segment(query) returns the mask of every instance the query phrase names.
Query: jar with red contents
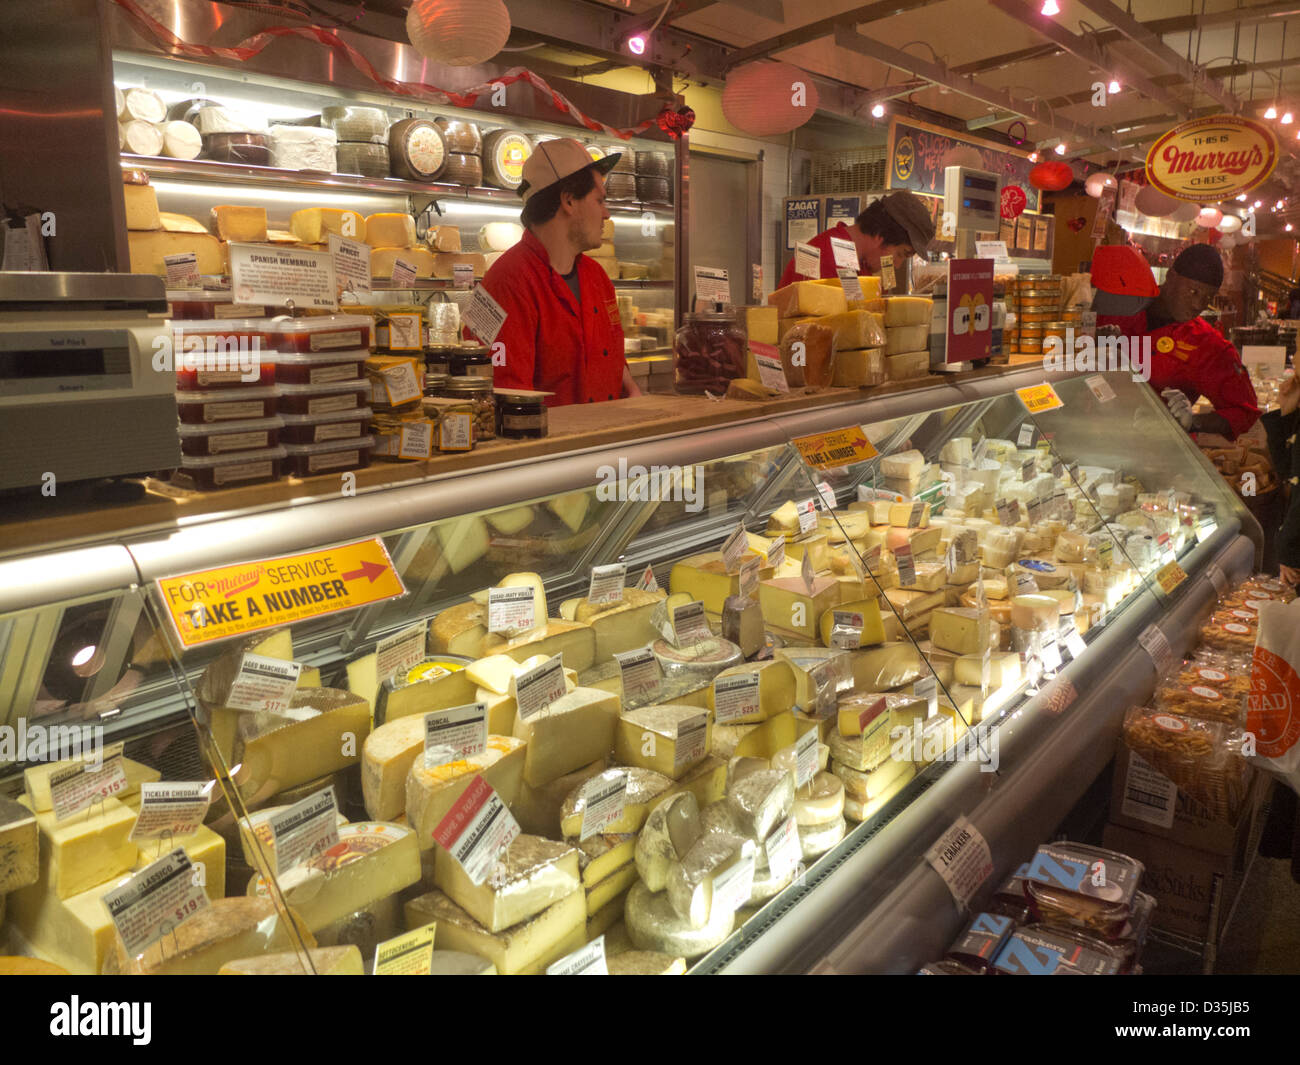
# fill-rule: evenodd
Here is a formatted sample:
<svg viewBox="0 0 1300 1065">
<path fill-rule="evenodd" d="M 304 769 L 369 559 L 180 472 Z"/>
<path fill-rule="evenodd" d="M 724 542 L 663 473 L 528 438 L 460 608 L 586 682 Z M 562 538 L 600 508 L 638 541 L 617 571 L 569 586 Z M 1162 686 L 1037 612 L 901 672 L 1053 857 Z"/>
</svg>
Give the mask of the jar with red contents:
<svg viewBox="0 0 1300 1065">
<path fill-rule="evenodd" d="M 369 350 L 373 321 L 369 316 L 338 314 L 317 317 L 272 319 L 268 324 L 267 331 L 275 350 L 286 353 L 310 353 L 328 351 Z"/>
<path fill-rule="evenodd" d="M 273 384 L 275 380 L 275 355 L 268 342 L 264 319 L 230 319 L 226 320 L 188 321 L 174 325 L 172 336 L 176 388 L 181 391 L 228 389 L 252 389 Z"/>
</svg>

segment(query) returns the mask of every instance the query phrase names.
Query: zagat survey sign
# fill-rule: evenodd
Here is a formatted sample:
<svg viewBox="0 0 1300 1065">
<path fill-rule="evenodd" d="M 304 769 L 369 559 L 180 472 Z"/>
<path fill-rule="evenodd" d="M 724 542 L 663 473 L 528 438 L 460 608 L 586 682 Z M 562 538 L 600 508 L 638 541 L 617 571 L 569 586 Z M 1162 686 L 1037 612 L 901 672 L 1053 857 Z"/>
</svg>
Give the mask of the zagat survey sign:
<svg viewBox="0 0 1300 1065">
<path fill-rule="evenodd" d="M 373 539 L 323 550 L 263 560 L 165 578 L 157 581 L 158 593 L 184 648 L 192 647 L 305 619 L 336 613 L 403 595 L 407 592 L 381 540 Z"/>
<path fill-rule="evenodd" d="M 1146 157 L 1147 181 L 1162 193 L 1179 199 L 1200 202 L 1226 199 L 1253 189 L 1270 175 L 1277 161 L 1278 145 L 1274 133 L 1267 125 L 1242 116 L 1216 115 L 1184 123 L 1167 132 L 1153 144 Z"/>
</svg>

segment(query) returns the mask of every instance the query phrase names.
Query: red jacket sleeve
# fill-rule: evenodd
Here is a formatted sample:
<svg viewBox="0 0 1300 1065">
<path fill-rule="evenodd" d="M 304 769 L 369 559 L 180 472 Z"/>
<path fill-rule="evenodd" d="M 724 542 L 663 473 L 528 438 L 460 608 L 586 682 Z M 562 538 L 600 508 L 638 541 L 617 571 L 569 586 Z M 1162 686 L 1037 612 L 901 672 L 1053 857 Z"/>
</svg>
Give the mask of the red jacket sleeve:
<svg viewBox="0 0 1300 1065">
<path fill-rule="evenodd" d="M 481 282 L 485 290 L 501 305 L 507 316 L 495 342 L 490 346 L 494 365 L 493 376 L 496 387 L 532 390 L 536 387 L 536 351 L 540 317 L 540 301 L 532 291 L 532 278 L 517 274 L 510 278 L 492 269 Z"/>
<path fill-rule="evenodd" d="M 1256 393 L 1235 347 L 1213 330 L 1206 327 L 1211 339 L 1204 341 L 1204 356 L 1197 368 L 1197 383 L 1201 392 L 1213 405 L 1215 411 L 1227 420 L 1232 429 L 1234 439 L 1249 430 L 1260 416 Z"/>
</svg>

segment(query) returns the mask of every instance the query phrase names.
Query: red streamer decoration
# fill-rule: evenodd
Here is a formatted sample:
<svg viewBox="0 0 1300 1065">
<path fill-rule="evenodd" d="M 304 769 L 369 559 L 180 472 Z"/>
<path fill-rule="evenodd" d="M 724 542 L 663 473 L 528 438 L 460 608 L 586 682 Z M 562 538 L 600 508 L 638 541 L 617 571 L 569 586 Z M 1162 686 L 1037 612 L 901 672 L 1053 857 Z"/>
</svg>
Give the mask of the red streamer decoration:
<svg viewBox="0 0 1300 1065">
<path fill-rule="evenodd" d="M 394 95 L 427 99 L 459 108 L 471 108 L 480 97 L 500 87 L 524 81 L 549 100 L 558 112 L 567 114 L 589 130 L 627 140 L 657 126 L 675 139 L 691 127 L 695 115 L 687 109 L 677 111 L 667 107 L 658 115 L 633 127 L 620 129 L 609 126 L 588 116 L 538 75 L 523 67 L 511 68 L 502 76 L 480 85 L 458 92 L 423 83 L 398 82 L 382 76 L 365 56 L 335 34 L 315 26 L 303 27 L 280 26 L 269 28 L 247 38 L 232 48 L 190 44 L 141 9 L 134 0 L 113 0 L 141 31 L 172 51 L 188 58 L 221 58 L 243 62 L 259 54 L 278 37 L 297 37 L 307 39 L 328 47 L 379 86 Z"/>
</svg>

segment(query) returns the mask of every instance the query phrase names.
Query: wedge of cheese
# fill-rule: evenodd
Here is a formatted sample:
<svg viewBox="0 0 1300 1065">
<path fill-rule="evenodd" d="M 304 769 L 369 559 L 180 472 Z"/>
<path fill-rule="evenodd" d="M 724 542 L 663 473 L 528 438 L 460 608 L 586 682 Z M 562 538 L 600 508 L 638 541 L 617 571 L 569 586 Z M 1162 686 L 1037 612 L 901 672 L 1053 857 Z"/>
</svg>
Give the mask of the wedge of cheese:
<svg viewBox="0 0 1300 1065">
<path fill-rule="evenodd" d="M 991 653 L 988 657 L 989 664 L 988 685 L 991 690 L 1019 684 L 1022 677 L 1021 665 L 1019 655 L 1015 653 Z M 978 687 L 982 685 L 984 666 L 984 654 L 961 655 L 956 659 L 954 667 L 954 678 L 958 684 Z"/>
<path fill-rule="evenodd" d="M 651 891 L 664 891 L 672 868 L 679 863 L 702 834 L 698 802 L 695 796 L 687 791 L 674 795 L 663 801 L 650 812 L 636 842 L 634 858 L 638 873 Z"/>
<path fill-rule="evenodd" d="M 463 661 L 441 655 L 432 655 L 408 670 L 384 680 L 379 686 L 375 706 L 374 721 L 383 724 L 406 716 L 459 706 L 475 701 L 477 687 L 465 671 Z M 367 666 L 374 667 L 365 658 L 355 663 L 357 670 L 349 669 L 349 676 L 362 685 L 370 679 L 368 671 L 364 679 L 360 676 Z"/>
<path fill-rule="evenodd" d="M 729 717 L 731 723 L 759 722 L 791 709 L 796 701 L 796 682 L 794 672 L 788 662 L 772 661 L 748 663 L 723 670 L 714 679 L 713 685 L 708 689 L 708 709 L 716 711 L 716 695 L 718 683 L 734 677 L 758 677 L 758 706 L 746 715 Z"/>
<path fill-rule="evenodd" d="M 435 856 L 434 884 L 490 932 L 498 933 L 530 919 L 577 890 L 580 884 L 578 851 L 572 846 L 532 835 L 520 835 L 513 840 L 488 878 L 481 884 L 475 885 L 458 861 L 440 847 Z"/>
<path fill-rule="evenodd" d="M 487 606 L 474 602 L 466 602 L 443 610 L 430 621 L 428 647 L 431 654 L 452 654 L 472 658 L 483 657 L 483 644 L 487 636 Z"/>
<path fill-rule="evenodd" d="M 412 763 L 406 781 L 406 815 L 408 824 L 415 831 L 420 849 L 426 850 L 434 847 L 433 832 L 475 777 L 481 775 L 508 807 L 517 800 L 523 778 L 526 744 L 522 740 L 511 737 L 489 736 L 486 750 L 479 755 L 430 768 L 424 765 L 424 759 L 418 756 Z"/>
<path fill-rule="evenodd" d="M 817 639 L 819 620 L 824 612 L 837 604 L 839 597 L 839 583 L 832 577 L 815 577 L 811 593 L 802 578 L 777 578 L 759 581 L 759 602 L 765 619 L 769 625 L 798 634 L 812 641 Z"/>
<path fill-rule="evenodd" d="M 790 318 L 802 316 L 824 316 L 846 313 L 848 309 L 847 300 L 841 287 L 822 285 L 814 281 L 800 281 L 779 289 L 768 295 L 766 304 L 776 307 L 780 318 Z"/>
<path fill-rule="evenodd" d="M 713 727 L 710 751 L 721 758 L 749 757 L 769 759 L 778 751 L 796 741 L 798 732 L 797 723 L 792 710 L 775 716 L 759 724 L 717 725 Z"/>
<path fill-rule="evenodd" d="M 836 387 L 872 387 L 883 383 L 888 379 L 886 358 L 883 346 L 861 349 L 841 349 L 837 351 L 833 373 L 832 384 Z"/>
<path fill-rule="evenodd" d="M 575 771 L 564 775 L 544 785 L 534 788 L 526 782 L 521 783 L 518 796 L 511 810 L 524 832 L 556 839 L 561 837 L 561 811 L 566 798 L 586 781 L 604 771 L 608 766 L 608 759 L 601 757 Z"/>
<path fill-rule="evenodd" d="M 719 833 L 705 833 L 697 840 L 679 862 L 673 865 L 669 873 L 666 891 L 669 903 L 676 915 L 690 928 L 699 929 L 708 924 L 713 908 L 713 882 L 734 866 L 738 865 L 753 848 L 753 844 L 742 837 Z"/>
<path fill-rule="evenodd" d="M 100 885 L 131 869 L 137 861 L 138 847 L 128 837 L 135 820 L 135 813 L 119 800 L 110 797 L 89 809 L 58 822 L 52 810 L 35 814 L 40 833 L 41 873 L 50 893 L 62 899 L 67 899 Z"/>
<path fill-rule="evenodd" d="M 235 960 L 223 964 L 218 971 L 218 975 L 337 975 L 362 976 L 365 971 L 360 949 L 354 944 L 339 946 L 319 947 L 307 951 L 309 961 L 305 963 L 299 952 L 286 952 Z"/>
<path fill-rule="evenodd" d="M 855 615 L 848 619 L 851 628 L 854 621 L 860 621 L 860 630 L 857 642 L 859 648 L 883 643 L 886 638 L 879 602 L 876 598 L 866 598 L 847 602 L 843 602 L 828 609 L 821 615 L 818 626 L 821 641 L 824 646 L 830 647 L 837 613 L 843 615 Z"/>
<path fill-rule="evenodd" d="M 606 661 L 616 654 L 640 648 L 661 635 L 651 622 L 654 607 L 665 600 L 667 594 L 661 591 L 651 592 L 635 588 L 625 588 L 621 600 L 611 603 L 591 603 L 584 597 L 573 604 L 573 620 L 579 623 L 589 624 L 595 632 L 597 661 Z"/>
<path fill-rule="evenodd" d="M 739 568 L 755 555 L 748 552 L 740 557 L 734 572 L 728 572 L 720 552 L 711 552 L 689 557 L 675 564 L 670 571 L 670 591 L 674 594 L 684 594 L 704 604 L 706 611 L 721 615 L 727 598 L 739 594 Z M 771 575 L 771 567 L 764 565 L 760 570 L 760 578 Z"/>
<path fill-rule="evenodd" d="M 614 756 L 622 763 L 651 770 L 675 780 L 683 777 L 695 766 L 704 761 L 710 749 L 713 727 L 706 713 L 698 707 L 672 704 L 660 704 L 625 712 L 619 717 L 614 740 Z"/>
<path fill-rule="evenodd" d="M 406 806 L 406 781 L 411 767 L 417 757 L 422 757 L 425 745 L 425 725 L 423 715 L 412 715 L 382 724 L 373 730 L 366 739 L 362 751 L 362 787 L 364 802 L 368 816 L 377 821 L 388 821 L 404 814 Z"/>
<path fill-rule="evenodd" d="M 634 833 L 609 833 L 589 837 L 574 844 L 578 850 L 580 874 L 583 885 L 588 889 L 607 880 L 613 874 L 629 867 L 635 870 L 634 852 L 638 836 Z"/>
<path fill-rule="evenodd" d="M 562 655 L 565 668 L 580 671 L 590 668 L 596 657 L 596 631 L 588 624 L 548 618 L 546 624 L 517 636 L 508 638 L 496 633 L 489 633 L 482 641 L 481 656 L 504 654 L 520 662 L 532 657 Z"/>
<path fill-rule="evenodd" d="M 614 734 L 620 710 L 619 698 L 602 690 L 579 687 L 561 697 L 542 710 L 526 718 L 518 714 L 515 724 L 515 737 L 526 744 L 524 778 L 531 787 L 540 787 L 609 753 L 614 744 Z"/>
<path fill-rule="evenodd" d="M 930 634 L 932 643 L 937 647 L 962 655 L 977 654 L 988 648 L 997 648 L 1000 636 L 1000 626 L 990 616 L 987 610 L 981 611 L 977 608 L 958 607 L 954 608 L 943 607 L 935 610 L 931 619 Z"/>
<path fill-rule="evenodd" d="M 581 834 L 589 789 L 618 784 L 626 780 L 625 798 L 621 817 L 605 826 L 607 832 L 625 834 L 638 832 L 649 811 L 674 789 L 673 778 L 654 771 L 634 766 L 625 766 L 606 770 L 576 786 L 566 797 L 561 807 L 561 832 L 566 839 L 577 840 Z"/>
</svg>

